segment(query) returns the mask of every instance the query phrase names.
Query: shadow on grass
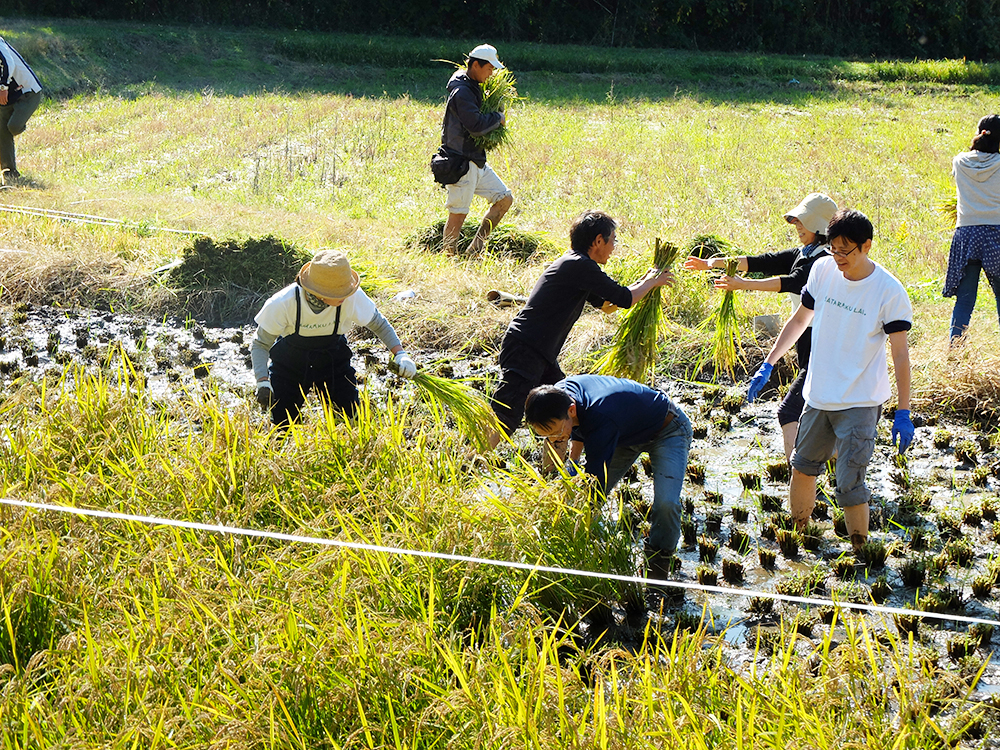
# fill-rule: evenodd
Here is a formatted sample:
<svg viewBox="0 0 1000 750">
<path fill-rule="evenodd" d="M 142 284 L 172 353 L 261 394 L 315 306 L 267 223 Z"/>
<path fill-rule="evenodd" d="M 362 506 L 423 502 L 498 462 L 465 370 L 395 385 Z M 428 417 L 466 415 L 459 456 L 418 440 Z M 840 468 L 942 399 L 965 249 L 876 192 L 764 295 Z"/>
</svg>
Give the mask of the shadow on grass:
<svg viewBox="0 0 1000 750">
<path fill-rule="evenodd" d="M 42 78 L 49 94 L 61 100 L 100 90 L 129 99 L 155 92 L 171 95 L 211 92 L 219 95 L 252 96 L 264 90 L 303 94 L 339 94 L 360 97 L 405 97 L 429 103 L 443 103 L 446 82 L 454 67 L 447 61 L 459 62 L 476 41 L 336 34 L 50 19 L 7 19 L 0 33 L 18 48 Z M 933 85 L 1000 85 L 1000 64 L 961 61 L 855 62 L 839 58 L 679 51 L 513 43 L 501 45 L 501 56 L 517 76 L 522 96 L 548 104 L 616 102 L 694 96 L 705 101 L 803 103 L 830 95 L 842 81 L 896 82 Z"/>
</svg>

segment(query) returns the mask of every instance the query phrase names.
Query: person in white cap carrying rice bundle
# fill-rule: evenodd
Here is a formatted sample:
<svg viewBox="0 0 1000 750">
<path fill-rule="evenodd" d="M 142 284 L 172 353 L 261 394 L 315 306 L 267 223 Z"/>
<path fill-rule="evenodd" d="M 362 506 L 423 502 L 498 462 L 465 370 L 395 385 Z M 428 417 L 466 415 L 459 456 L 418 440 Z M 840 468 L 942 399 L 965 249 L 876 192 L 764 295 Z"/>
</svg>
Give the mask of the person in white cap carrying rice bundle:
<svg viewBox="0 0 1000 750">
<path fill-rule="evenodd" d="M 355 413 L 359 398 L 355 371 L 351 364 L 352 353 L 344 334 L 356 325 L 368 328 L 388 347 L 401 376 L 411 378 L 417 373 L 416 365 L 404 349 L 393 327 L 359 286 L 360 280 L 343 252 L 328 249 L 320 251 L 302 267 L 295 281 L 269 298 L 255 318 L 258 326 L 251 349 L 251 360 L 256 382 L 258 403 L 270 410 L 273 423 L 283 426 L 296 419 L 309 390 L 315 386 L 321 397 L 350 416 Z"/>
<path fill-rule="evenodd" d="M 738 258 L 739 272 L 759 273 L 770 277 L 765 279 L 752 279 L 724 275 L 715 280 L 715 287 L 726 290 L 737 290 L 783 292 L 794 295 L 796 304 L 814 263 L 827 255 L 828 243 L 826 235 L 829 223 L 837 210 L 837 204 L 824 193 L 811 193 L 784 215 L 786 222 L 792 224 L 802 245 L 788 250 Z M 791 457 L 799 422 L 805 403 L 802 393 L 810 357 L 812 328 L 808 326 L 796 343 L 798 373 L 778 409 L 778 420 L 782 430 L 786 460 Z M 689 270 L 705 270 L 711 268 L 724 268 L 727 259 L 689 257 L 683 266 Z M 747 397 L 752 402 L 759 393 L 759 388 Z"/>
<path fill-rule="evenodd" d="M 486 151 L 475 143 L 474 138 L 490 132 L 506 124 L 506 114 L 502 112 L 481 113 L 483 98 L 482 85 L 495 71 L 505 69 L 492 45 L 482 44 L 470 51 L 465 69 L 460 69 L 452 75 L 447 85 L 448 96 L 442 127 L 442 148 L 450 154 L 457 155 L 469 160 L 468 170 L 457 182 L 447 185 L 447 204 L 448 216 L 443 233 L 443 250 L 452 256 L 459 251 L 458 242 L 461 230 L 475 194 L 484 198 L 491 204 L 473 240 L 465 251 L 472 255 L 482 251 L 486 238 L 507 212 L 513 203 L 513 194 L 487 163 Z"/>
</svg>

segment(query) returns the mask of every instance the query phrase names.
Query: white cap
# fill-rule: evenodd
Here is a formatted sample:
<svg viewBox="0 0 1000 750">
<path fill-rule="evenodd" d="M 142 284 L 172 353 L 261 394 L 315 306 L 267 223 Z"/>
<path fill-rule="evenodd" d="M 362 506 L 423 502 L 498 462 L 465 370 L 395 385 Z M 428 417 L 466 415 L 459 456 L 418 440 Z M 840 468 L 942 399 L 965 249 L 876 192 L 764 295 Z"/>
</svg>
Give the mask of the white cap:
<svg viewBox="0 0 1000 750">
<path fill-rule="evenodd" d="M 829 223 L 838 209 L 837 204 L 827 195 L 820 193 L 811 193 L 804 198 L 799 205 L 787 212 L 784 217 L 788 221 L 793 218 L 798 218 L 807 231 L 825 235 L 827 232 Z"/>
<path fill-rule="evenodd" d="M 470 59 L 472 58 L 485 61 L 492 64 L 496 70 L 502 70 L 505 66 L 499 61 L 496 48 L 488 44 L 482 44 L 475 47 L 468 55 Z"/>
</svg>

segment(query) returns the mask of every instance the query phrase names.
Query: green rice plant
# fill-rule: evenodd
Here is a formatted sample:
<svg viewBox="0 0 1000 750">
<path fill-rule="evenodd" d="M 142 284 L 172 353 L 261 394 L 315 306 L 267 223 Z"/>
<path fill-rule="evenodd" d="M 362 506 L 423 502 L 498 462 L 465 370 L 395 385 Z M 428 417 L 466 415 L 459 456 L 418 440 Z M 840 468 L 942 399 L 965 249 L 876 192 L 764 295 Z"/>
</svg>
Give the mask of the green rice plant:
<svg viewBox="0 0 1000 750">
<path fill-rule="evenodd" d="M 706 474 L 706 468 L 704 464 L 695 462 L 689 462 L 686 468 L 686 474 L 689 481 L 695 484 L 704 485 Z"/>
<path fill-rule="evenodd" d="M 952 540 L 946 543 L 944 551 L 950 559 L 957 565 L 963 567 L 968 567 L 972 562 L 975 552 L 972 541 L 966 537 Z"/>
<path fill-rule="evenodd" d="M 717 509 L 706 513 L 705 524 L 706 532 L 717 534 L 721 532 L 721 528 L 723 517 L 723 513 Z"/>
<path fill-rule="evenodd" d="M 809 551 L 816 552 L 820 547 L 822 543 L 822 529 L 819 525 L 812 523 L 808 523 L 802 533 L 802 544 L 805 549 Z"/>
<path fill-rule="evenodd" d="M 776 559 L 776 555 L 775 551 L 764 547 L 758 547 L 758 558 L 761 566 L 766 570 L 774 570 Z"/>
<path fill-rule="evenodd" d="M 596 370 L 603 374 L 630 379 L 651 384 L 657 357 L 657 344 L 664 327 L 665 320 L 662 301 L 662 288 L 657 286 L 622 314 L 611 348 L 596 365 Z M 679 247 L 657 237 L 654 244 L 653 267 L 659 271 L 669 270 L 679 255 Z"/>
<path fill-rule="evenodd" d="M 857 551 L 858 558 L 869 567 L 873 569 L 878 569 L 884 567 L 886 561 L 889 553 L 884 543 L 878 540 L 868 539 Z"/>
<path fill-rule="evenodd" d="M 517 94 L 515 77 L 508 67 L 495 72 L 481 84 L 483 95 L 483 101 L 479 111 L 485 114 L 501 112 L 508 112 L 512 106 L 522 98 Z M 503 124 L 488 133 L 473 137 L 476 145 L 489 152 L 510 143 L 510 133 L 507 124 Z"/>
<path fill-rule="evenodd" d="M 764 493 L 760 498 L 760 506 L 763 513 L 771 513 L 780 512 L 784 506 L 784 502 L 782 498 L 777 496 Z"/>
</svg>

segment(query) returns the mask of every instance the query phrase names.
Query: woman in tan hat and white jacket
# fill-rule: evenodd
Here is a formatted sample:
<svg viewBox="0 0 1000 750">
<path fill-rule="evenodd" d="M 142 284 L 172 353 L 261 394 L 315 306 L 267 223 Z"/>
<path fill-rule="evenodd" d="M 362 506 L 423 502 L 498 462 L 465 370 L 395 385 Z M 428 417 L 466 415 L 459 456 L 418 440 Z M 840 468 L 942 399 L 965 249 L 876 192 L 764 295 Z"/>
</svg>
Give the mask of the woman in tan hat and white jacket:
<svg viewBox="0 0 1000 750">
<path fill-rule="evenodd" d="M 321 396 L 350 416 L 354 414 L 359 399 L 355 371 L 351 364 L 352 354 L 344 334 L 356 325 L 368 328 L 389 348 L 400 375 L 411 379 L 416 373 L 416 365 L 405 351 L 393 327 L 359 286 L 359 275 L 352 270 L 345 254 L 336 250 L 322 250 L 303 266 L 294 282 L 269 298 L 255 318 L 258 327 L 251 349 L 251 360 L 257 383 L 257 400 L 263 407 L 269 407 L 274 424 L 286 425 L 297 417 L 307 393 L 314 385 Z"/>
</svg>

